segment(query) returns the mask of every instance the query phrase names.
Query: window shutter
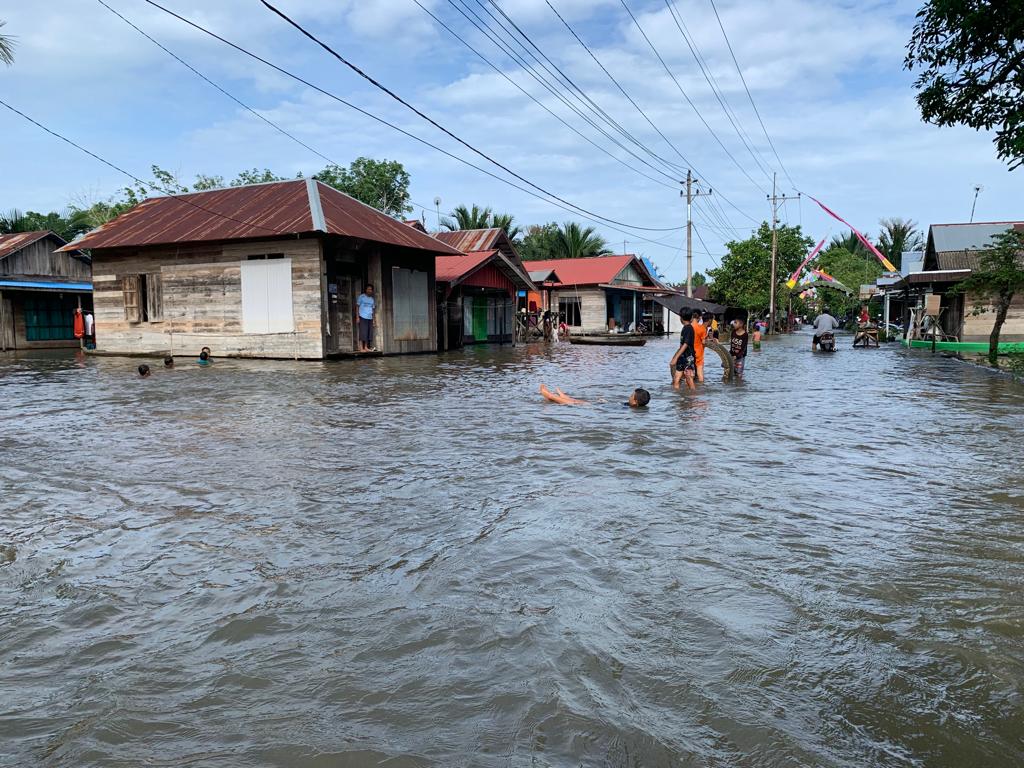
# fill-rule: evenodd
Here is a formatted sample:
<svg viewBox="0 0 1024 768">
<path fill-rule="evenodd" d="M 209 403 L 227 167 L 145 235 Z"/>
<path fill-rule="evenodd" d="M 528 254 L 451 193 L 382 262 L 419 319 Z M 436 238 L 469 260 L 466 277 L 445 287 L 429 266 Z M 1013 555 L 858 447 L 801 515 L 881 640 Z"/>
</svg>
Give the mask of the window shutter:
<svg viewBox="0 0 1024 768">
<path fill-rule="evenodd" d="M 146 275 L 146 292 L 147 310 L 146 315 L 149 321 L 163 321 L 162 275 L 158 273 Z"/>
<path fill-rule="evenodd" d="M 125 314 L 126 321 L 133 323 L 137 323 L 141 322 L 140 292 L 140 275 L 126 275 L 123 279 L 123 290 Z"/>
</svg>

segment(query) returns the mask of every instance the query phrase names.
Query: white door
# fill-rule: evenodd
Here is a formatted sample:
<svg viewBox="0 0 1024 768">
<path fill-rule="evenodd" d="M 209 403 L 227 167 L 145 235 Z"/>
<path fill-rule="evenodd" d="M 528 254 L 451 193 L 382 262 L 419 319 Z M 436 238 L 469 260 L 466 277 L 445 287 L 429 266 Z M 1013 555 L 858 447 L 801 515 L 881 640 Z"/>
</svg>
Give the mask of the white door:
<svg viewBox="0 0 1024 768">
<path fill-rule="evenodd" d="M 291 259 L 262 259 L 241 262 L 242 316 L 243 333 L 261 334 L 272 333 L 285 333 L 294 331 L 291 265 Z"/>
</svg>

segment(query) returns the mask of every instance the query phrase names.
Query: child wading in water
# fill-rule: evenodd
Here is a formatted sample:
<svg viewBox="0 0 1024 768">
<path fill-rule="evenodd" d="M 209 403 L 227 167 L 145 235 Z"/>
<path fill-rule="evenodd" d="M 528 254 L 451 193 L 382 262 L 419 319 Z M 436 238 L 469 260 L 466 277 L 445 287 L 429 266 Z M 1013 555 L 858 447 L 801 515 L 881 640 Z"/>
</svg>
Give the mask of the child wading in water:
<svg viewBox="0 0 1024 768">
<path fill-rule="evenodd" d="M 749 339 L 745 323 L 742 319 L 737 319 L 733 321 L 733 329 L 732 336 L 730 340 L 730 352 L 733 362 L 733 368 L 734 374 L 738 377 L 742 377 L 744 369 L 744 362 L 747 355 Z"/>
</svg>

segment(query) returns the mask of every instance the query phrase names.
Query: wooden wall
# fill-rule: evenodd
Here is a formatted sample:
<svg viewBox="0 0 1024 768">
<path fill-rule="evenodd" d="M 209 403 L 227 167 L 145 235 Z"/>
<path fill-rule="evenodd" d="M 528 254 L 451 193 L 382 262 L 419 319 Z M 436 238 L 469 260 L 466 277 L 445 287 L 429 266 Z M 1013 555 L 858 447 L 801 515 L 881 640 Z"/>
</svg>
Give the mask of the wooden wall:
<svg viewBox="0 0 1024 768">
<path fill-rule="evenodd" d="M 67 253 L 56 253 L 55 249 L 63 245 L 57 240 L 48 236 L 31 244 L 20 250 L 0 260 L 0 275 L 12 275 L 42 277 L 57 277 L 88 282 L 91 276 L 91 269 L 88 263 Z"/>
<path fill-rule="evenodd" d="M 604 289 L 595 287 L 582 287 L 578 289 L 554 289 L 551 293 L 551 311 L 558 312 L 560 298 L 572 299 L 579 298 L 581 303 L 581 318 L 582 326 L 578 328 L 572 328 L 573 333 L 594 333 L 607 331 L 607 303 Z"/>
<path fill-rule="evenodd" d="M 995 320 L 995 313 L 992 309 L 982 314 L 975 316 L 972 312 L 978 300 L 976 296 L 968 293 L 964 298 L 964 326 L 961 341 L 968 342 L 987 342 Z M 1024 341 L 1024 295 L 1017 294 L 1013 300 L 1005 322 L 1001 330 L 1000 341 L 1015 342 Z"/>
<path fill-rule="evenodd" d="M 6 351 L 15 349 L 13 306 L 11 298 L 0 291 L 0 351 Z"/>
<path fill-rule="evenodd" d="M 375 330 L 377 347 L 385 354 L 396 354 L 432 352 L 437 350 L 437 313 L 435 279 L 435 255 L 423 252 L 373 245 L 366 249 L 369 255 L 367 269 L 368 281 L 375 285 L 378 295 L 378 324 Z M 419 271 L 428 273 L 427 286 L 429 292 L 425 332 L 425 337 L 421 339 L 396 339 L 393 310 L 394 303 L 392 271 L 395 267 Z"/>
<path fill-rule="evenodd" d="M 309 238 L 177 247 L 157 246 L 140 249 L 98 249 L 93 251 L 93 277 L 97 351 L 106 353 L 198 355 L 201 346 L 210 346 L 215 357 L 323 358 L 323 263 L 320 239 Z M 241 262 L 251 255 L 281 253 L 292 261 L 292 292 L 294 329 L 291 333 L 244 334 L 241 325 Z M 126 321 L 122 278 L 126 275 L 160 273 L 163 284 L 163 320 L 135 323 Z"/>
</svg>

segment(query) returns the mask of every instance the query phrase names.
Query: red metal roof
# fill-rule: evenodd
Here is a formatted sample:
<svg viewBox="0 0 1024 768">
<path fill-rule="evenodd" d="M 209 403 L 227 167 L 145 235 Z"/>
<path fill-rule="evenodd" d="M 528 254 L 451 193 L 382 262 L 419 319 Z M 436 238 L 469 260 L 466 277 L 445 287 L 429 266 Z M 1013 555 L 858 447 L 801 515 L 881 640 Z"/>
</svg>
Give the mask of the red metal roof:
<svg viewBox="0 0 1024 768">
<path fill-rule="evenodd" d="M 525 268 L 531 272 L 547 270 L 555 270 L 560 280 L 559 285 L 598 285 L 604 283 L 611 283 L 624 268 L 633 261 L 640 262 L 633 254 L 627 254 L 571 259 L 560 259 L 524 262 Z"/>
<path fill-rule="evenodd" d="M 487 262 L 496 254 L 497 250 L 474 252 L 456 256 L 439 256 L 435 258 L 437 282 L 451 282 L 456 281 L 480 267 Z"/>
<path fill-rule="evenodd" d="M 3 258 L 36 242 L 53 233 L 47 230 L 36 231 L 6 234 L 0 234 L 0 258 Z M 57 235 L 53 235 L 54 237 L 63 242 Z"/>
<path fill-rule="evenodd" d="M 438 253 L 458 253 L 449 246 L 318 181 L 298 179 L 149 199 L 62 249 L 133 247 L 168 244 L 282 237 L 321 232 Z"/>
</svg>

